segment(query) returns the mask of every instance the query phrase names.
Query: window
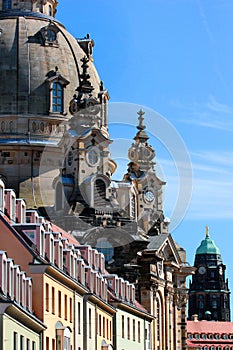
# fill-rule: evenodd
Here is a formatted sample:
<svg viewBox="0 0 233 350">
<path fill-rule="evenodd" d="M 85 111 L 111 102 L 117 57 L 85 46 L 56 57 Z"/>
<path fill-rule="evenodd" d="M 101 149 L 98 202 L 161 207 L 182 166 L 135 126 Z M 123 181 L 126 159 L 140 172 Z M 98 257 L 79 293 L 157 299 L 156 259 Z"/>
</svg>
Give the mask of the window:
<svg viewBox="0 0 233 350">
<path fill-rule="evenodd" d="M 141 341 L 141 328 L 140 321 L 138 321 L 138 343 L 142 342 Z"/>
<path fill-rule="evenodd" d="M 99 335 L 101 336 L 102 331 L 101 322 L 101 315 L 99 315 Z"/>
<path fill-rule="evenodd" d="M 128 316 L 127 321 L 127 338 L 129 341 L 130 337 L 130 319 Z"/>
<path fill-rule="evenodd" d="M 70 298 L 70 306 L 69 304 L 70 312 L 70 322 L 74 321 L 73 320 L 73 311 L 72 298 Z"/>
<path fill-rule="evenodd" d="M 50 284 L 46 283 L 46 311 L 49 311 L 49 285 Z"/>
<path fill-rule="evenodd" d="M 49 349 L 49 337 L 46 337 L 46 350 Z"/>
<path fill-rule="evenodd" d="M 88 163 L 91 165 L 93 165 L 97 164 L 97 163 L 99 159 L 97 151 L 92 148 L 88 151 L 87 156 Z"/>
<path fill-rule="evenodd" d="M 64 332 L 64 350 L 69 350 L 71 349 L 70 342 L 70 331 L 67 327 Z"/>
<path fill-rule="evenodd" d="M 81 334 L 81 323 L 80 325 L 81 319 L 81 305 L 79 301 L 78 304 L 78 311 L 77 309 L 78 315 L 78 334 Z"/>
<path fill-rule="evenodd" d="M 10 0 L 3 0 L 3 6 L 2 8 L 3 10 L 7 9 L 11 9 L 12 5 L 12 1 Z"/>
<path fill-rule="evenodd" d="M 53 13 L 51 5 L 49 5 L 49 16 L 53 16 Z"/>
<path fill-rule="evenodd" d="M 52 287 L 52 314 L 55 314 L 55 289 L 56 288 Z"/>
<path fill-rule="evenodd" d="M 13 334 L 13 350 L 18 350 L 18 334 L 19 333 L 15 332 Z"/>
<path fill-rule="evenodd" d="M 103 336 L 105 339 L 105 317 L 103 317 Z"/>
<path fill-rule="evenodd" d="M 36 350 L 36 344 L 34 340 L 32 343 L 32 350 Z"/>
<path fill-rule="evenodd" d="M 71 166 L 73 161 L 73 155 L 72 151 L 69 151 L 67 159 L 68 166 Z"/>
<path fill-rule="evenodd" d="M 109 321 L 107 318 L 107 324 L 106 328 L 107 332 L 107 339 L 109 339 Z"/>
<path fill-rule="evenodd" d="M 149 344 L 148 348 L 151 349 L 152 345 L 151 347 L 151 324 L 148 324 L 148 340 Z"/>
<path fill-rule="evenodd" d="M 0 211 L 2 211 L 3 213 L 4 207 L 3 193 L 4 194 L 3 188 L 4 187 L 0 186 Z"/>
<path fill-rule="evenodd" d="M 67 301 L 67 295 L 65 295 L 64 298 L 64 315 L 66 321 L 67 319 L 68 308 Z"/>
<path fill-rule="evenodd" d="M 198 304 L 200 309 L 203 309 L 204 307 L 204 296 L 203 295 L 199 295 L 198 298 Z"/>
<path fill-rule="evenodd" d="M 214 295 L 212 297 L 212 308 L 217 308 L 217 297 L 218 296 Z"/>
<path fill-rule="evenodd" d="M 63 88 L 61 84 L 57 82 L 54 82 L 52 85 L 52 112 L 57 112 L 62 113 L 63 111 Z"/>
<path fill-rule="evenodd" d="M 20 350 L 24 350 L 24 336 L 21 335 L 20 338 Z"/>
<path fill-rule="evenodd" d="M 112 322 L 110 319 L 109 324 L 109 338 L 111 342 L 112 339 Z"/>
<path fill-rule="evenodd" d="M 57 36 L 55 31 L 49 28 L 46 33 L 47 39 L 48 42 L 52 42 L 56 41 Z"/>
<path fill-rule="evenodd" d="M 61 317 L 61 293 L 62 292 L 58 291 L 58 316 Z"/>
<path fill-rule="evenodd" d="M 133 320 L 133 341 L 135 341 L 135 320 Z"/>
<path fill-rule="evenodd" d="M 91 322 L 92 316 L 92 311 L 89 307 L 89 338 L 92 338 L 92 326 Z"/>
<path fill-rule="evenodd" d="M 1 123 L 1 131 L 4 132 L 5 130 L 5 122 L 3 120 Z"/>
<path fill-rule="evenodd" d="M 97 243 L 95 248 L 100 252 L 103 253 L 105 257 L 105 261 L 108 262 L 111 260 L 112 260 L 114 253 L 114 249 L 112 245 L 104 238 L 101 238 L 97 240 Z"/>
<path fill-rule="evenodd" d="M 124 331 L 124 316 L 122 316 L 122 338 L 126 337 L 125 336 Z"/>
</svg>

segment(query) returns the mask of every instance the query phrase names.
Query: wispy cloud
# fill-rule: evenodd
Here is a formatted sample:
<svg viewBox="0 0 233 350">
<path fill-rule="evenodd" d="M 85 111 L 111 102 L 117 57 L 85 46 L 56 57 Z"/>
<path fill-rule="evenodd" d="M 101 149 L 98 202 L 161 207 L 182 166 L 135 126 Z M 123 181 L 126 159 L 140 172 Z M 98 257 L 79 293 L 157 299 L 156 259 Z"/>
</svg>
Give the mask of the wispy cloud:
<svg viewBox="0 0 233 350">
<path fill-rule="evenodd" d="M 232 219 L 233 215 L 233 162 L 231 154 L 229 151 L 218 151 L 212 152 L 205 150 L 191 153 L 193 171 L 192 188 L 192 198 L 186 214 L 186 219 L 199 220 L 204 219 L 208 220 L 213 219 Z M 188 189 L 187 187 L 190 183 L 189 178 L 184 178 L 180 179 L 178 174 L 174 172 L 172 160 L 162 159 L 160 163 L 166 176 L 167 186 L 166 186 L 164 202 L 167 215 L 172 217 L 177 198 L 181 187 L 185 188 L 184 194 Z"/>
<path fill-rule="evenodd" d="M 205 127 L 214 129 L 218 130 L 222 130 L 226 131 L 233 132 L 233 107 L 229 105 L 223 103 L 217 102 L 214 96 L 210 95 L 208 99 L 205 103 L 201 103 L 193 102 L 189 105 L 185 104 L 176 100 L 177 101 L 171 101 L 172 105 L 178 109 L 182 110 L 182 115 L 186 114 L 184 119 L 184 117 L 177 118 L 176 121 L 197 126 Z"/>
</svg>

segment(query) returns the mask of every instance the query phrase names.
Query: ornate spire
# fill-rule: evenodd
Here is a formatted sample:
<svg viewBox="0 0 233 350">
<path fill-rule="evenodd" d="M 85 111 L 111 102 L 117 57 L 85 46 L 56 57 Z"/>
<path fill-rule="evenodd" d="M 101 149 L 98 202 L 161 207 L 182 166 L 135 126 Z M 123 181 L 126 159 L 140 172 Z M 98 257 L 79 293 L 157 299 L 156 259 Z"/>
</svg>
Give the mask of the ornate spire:
<svg viewBox="0 0 233 350">
<path fill-rule="evenodd" d="M 91 94 L 94 89 L 94 88 L 91 84 L 90 80 L 90 76 L 87 72 L 89 66 L 88 65 L 89 59 L 85 55 L 81 60 L 82 64 L 81 66 L 83 70 L 81 75 L 80 76 L 80 85 L 77 89 L 78 92 L 81 93 L 87 94 Z"/>
<path fill-rule="evenodd" d="M 134 139 L 135 141 L 144 143 L 145 141 L 146 143 L 149 138 L 145 131 L 146 127 L 143 123 L 144 119 L 143 115 L 146 113 L 142 111 L 142 109 L 141 108 L 137 114 L 139 115 L 138 119 L 139 121 L 139 125 L 138 123 L 137 129 L 139 130 L 136 135 Z"/>
<path fill-rule="evenodd" d="M 136 113 L 140 116 L 138 117 L 139 123 L 139 125 L 137 127 L 138 130 L 143 130 L 147 127 L 143 124 L 144 119 L 143 115 L 146 113 L 141 110 L 143 109 L 140 109 L 139 112 Z"/>
<path fill-rule="evenodd" d="M 206 237 L 209 237 L 209 228 L 210 227 L 206 226 Z"/>
</svg>

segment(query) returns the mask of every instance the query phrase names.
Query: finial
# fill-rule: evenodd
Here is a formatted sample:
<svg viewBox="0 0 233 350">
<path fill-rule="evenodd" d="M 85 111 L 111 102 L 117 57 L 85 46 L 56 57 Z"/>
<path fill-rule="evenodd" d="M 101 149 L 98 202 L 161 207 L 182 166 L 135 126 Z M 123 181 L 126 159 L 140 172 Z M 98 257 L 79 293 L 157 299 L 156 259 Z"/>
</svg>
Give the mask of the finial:
<svg viewBox="0 0 233 350">
<path fill-rule="evenodd" d="M 209 228 L 210 227 L 206 226 L 206 237 L 209 237 Z"/>
<path fill-rule="evenodd" d="M 147 127 L 143 124 L 144 119 L 143 115 L 146 113 L 141 110 L 143 109 L 140 109 L 139 112 L 136 113 L 140 116 L 138 117 L 139 123 L 139 125 L 137 127 L 138 130 L 143 130 Z"/>
<path fill-rule="evenodd" d="M 88 93 L 90 94 L 94 89 L 95 88 L 91 85 L 90 78 L 91 78 L 87 71 L 89 66 L 88 65 L 89 60 L 87 56 L 85 54 L 84 57 L 80 60 L 82 63 L 81 67 L 82 67 L 83 70 L 81 75 L 80 73 L 80 85 L 76 90 L 82 93 Z"/>
</svg>

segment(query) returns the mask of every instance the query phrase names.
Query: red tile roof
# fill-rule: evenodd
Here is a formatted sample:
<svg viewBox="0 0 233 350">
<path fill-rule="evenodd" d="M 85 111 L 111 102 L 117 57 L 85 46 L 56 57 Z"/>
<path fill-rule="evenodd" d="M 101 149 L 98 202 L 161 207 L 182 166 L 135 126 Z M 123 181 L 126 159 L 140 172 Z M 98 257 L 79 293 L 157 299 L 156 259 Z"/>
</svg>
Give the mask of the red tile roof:
<svg viewBox="0 0 233 350">
<path fill-rule="evenodd" d="M 232 333 L 233 335 L 233 322 L 225 322 L 215 321 L 217 322 L 209 321 L 196 321 L 198 322 L 192 321 L 188 321 L 187 324 L 187 331 L 190 333 L 207 333 L 205 334 L 212 333 L 219 333 L 220 335 L 223 334 L 228 333 L 226 334 Z"/>
<path fill-rule="evenodd" d="M 51 223 L 53 232 L 59 232 L 61 233 L 63 238 L 67 238 L 68 239 L 70 244 L 79 245 L 81 244 L 70 234 L 64 230 L 60 227 L 51 222 L 49 223 Z"/>
<path fill-rule="evenodd" d="M 216 347 L 221 346 L 231 346 L 232 348 L 233 342 L 233 322 L 225 322 L 215 321 L 217 322 L 209 321 L 187 321 L 187 331 L 188 335 L 187 344 L 189 348 L 195 348 L 199 346 L 204 347 L 206 344 L 210 349 L 212 345 Z M 200 339 L 195 338 L 195 334 L 200 334 Z M 191 340 L 189 337 L 191 333 L 193 337 Z M 206 335 L 206 339 L 203 338 L 204 333 Z M 219 334 L 219 339 L 215 336 Z M 224 335 L 227 335 L 226 339 L 225 340 Z"/>
</svg>

